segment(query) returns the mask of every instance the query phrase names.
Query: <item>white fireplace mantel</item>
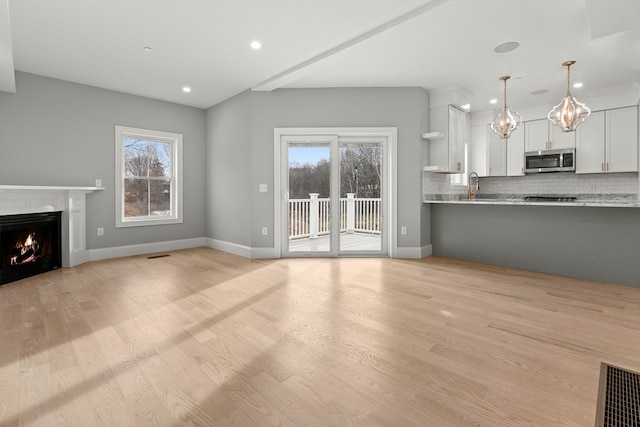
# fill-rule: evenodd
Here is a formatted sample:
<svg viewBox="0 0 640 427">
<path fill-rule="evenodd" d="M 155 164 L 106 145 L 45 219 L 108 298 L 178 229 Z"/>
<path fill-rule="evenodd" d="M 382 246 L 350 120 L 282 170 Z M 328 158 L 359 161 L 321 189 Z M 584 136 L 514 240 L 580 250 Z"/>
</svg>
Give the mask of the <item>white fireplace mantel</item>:
<svg viewBox="0 0 640 427">
<path fill-rule="evenodd" d="M 62 267 L 71 267 L 89 261 L 86 246 L 86 206 L 85 195 L 96 191 L 105 190 L 101 187 L 44 186 L 0 185 L 0 215 L 8 215 L 56 211 L 62 211 Z"/>
</svg>

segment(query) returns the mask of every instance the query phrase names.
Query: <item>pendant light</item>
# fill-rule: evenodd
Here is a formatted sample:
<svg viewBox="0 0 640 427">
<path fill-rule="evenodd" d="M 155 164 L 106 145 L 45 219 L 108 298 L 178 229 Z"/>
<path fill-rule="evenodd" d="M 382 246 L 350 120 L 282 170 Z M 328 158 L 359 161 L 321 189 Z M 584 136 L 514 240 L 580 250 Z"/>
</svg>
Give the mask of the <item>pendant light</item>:
<svg viewBox="0 0 640 427">
<path fill-rule="evenodd" d="M 586 119 L 590 114 L 590 110 L 585 104 L 578 101 L 570 94 L 570 66 L 577 62 L 572 60 L 563 63 L 562 65 L 567 67 L 567 88 L 566 97 L 562 99 L 560 103 L 551 110 L 548 115 L 548 119 L 555 125 L 559 126 L 564 132 L 568 132 L 575 131 L 576 127 Z"/>
<path fill-rule="evenodd" d="M 504 106 L 502 112 L 498 114 L 491 124 L 491 129 L 502 139 L 507 139 L 510 135 L 518 126 L 521 122 L 522 119 L 518 113 L 514 112 L 507 106 L 506 82 L 511 76 L 504 76 L 499 79 L 504 81 Z"/>
</svg>

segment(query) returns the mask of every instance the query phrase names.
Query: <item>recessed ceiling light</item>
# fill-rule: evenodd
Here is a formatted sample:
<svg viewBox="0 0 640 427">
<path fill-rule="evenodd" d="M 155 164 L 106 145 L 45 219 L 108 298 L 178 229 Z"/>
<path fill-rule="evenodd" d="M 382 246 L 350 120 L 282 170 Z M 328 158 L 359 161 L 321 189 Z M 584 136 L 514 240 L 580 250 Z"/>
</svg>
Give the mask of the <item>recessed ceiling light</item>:
<svg viewBox="0 0 640 427">
<path fill-rule="evenodd" d="M 153 52 L 153 48 L 146 46 L 147 47 L 143 47 L 143 51 L 148 52 Z"/>
<path fill-rule="evenodd" d="M 491 99 L 490 102 L 489 100 L 490 104 L 495 104 L 497 103 L 497 99 L 493 98 L 495 99 Z"/>
<path fill-rule="evenodd" d="M 579 88 L 583 87 L 583 83 L 581 82 L 577 82 L 573 84 L 574 89 L 575 88 Z"/>
<path fill-rule="evenodd" d="M 259 41 L 252 41 L 250 45 L 252 49 L 256 50 L 260 49 L 262 45 L 261 44 Z"/>
<path fill-rule="evenodd" d="M 532 92 L 531 91 L 531 95 L 537 96 L 535 95 L 541 95 L 545 94 L 549 92 L 549 90 L 543 89 L 539 90 L 536 90 Z"/>
<path fill-rule="evenodd" d="M 186 86 L 185 86 L 182 88 L 183 92 L 187 93 L 191 92 L 191 88 Z"/>
<path fill-rule="evenodd" d="M 516 42 L 506 42 L 495 47 L 494 51 L 497 53 L 505 53 L 510 52 L 518 48 L 520 43 Z"/>
</svg>

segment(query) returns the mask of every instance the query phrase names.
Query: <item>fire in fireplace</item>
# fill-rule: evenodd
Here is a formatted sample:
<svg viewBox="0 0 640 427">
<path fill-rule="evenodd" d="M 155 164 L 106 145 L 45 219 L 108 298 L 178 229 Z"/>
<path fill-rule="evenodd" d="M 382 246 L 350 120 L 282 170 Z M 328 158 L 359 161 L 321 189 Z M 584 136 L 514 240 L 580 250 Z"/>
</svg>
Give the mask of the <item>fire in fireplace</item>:
<svg viewBox="0 0 640 427">
<path fill-rule="evenodd" d="M 51 270 L 61 266 L 61 212 L 45 212 L 41 213 L 0 216 L 0 284 L 7 283 Z"/>
<path fill-rule="evenodd" d="M 11 265 L 20 265 L 31 262 L 35 262 L 42 254 L 42 249 L 35 237 L 35 233 L 33 233 L 28 235 L 27 239 L 24 242 L 20 241 L 16 242 L 16 248 L 12 250 L 11 261 Z"/>
</svg>

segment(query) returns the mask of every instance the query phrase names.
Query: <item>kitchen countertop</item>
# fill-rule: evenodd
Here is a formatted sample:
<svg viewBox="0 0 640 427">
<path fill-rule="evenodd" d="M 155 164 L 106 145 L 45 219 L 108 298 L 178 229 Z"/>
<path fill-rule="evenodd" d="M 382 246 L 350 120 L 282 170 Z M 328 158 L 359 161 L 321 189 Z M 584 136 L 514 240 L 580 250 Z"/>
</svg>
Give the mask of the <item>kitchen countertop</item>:
<svg viewBox="0 0 640 427">
<path fill-rule="evenodd" d="M 575 195 L 576 200 L 561 200 L 557 201 L 537 200 L 525 200 L 525 197 L 538 196 L 540 195 L 504 195 L 492 194 L 481 195 L 468 200 L 466 194 L 441 194 L 437 195 L 423 195 L 423 203 L 436 204 L 457 204 L 480 205 L 511 205 L 534 206 L 561 206 L 584 207 L 623 207 L 640 208 L 640 201 L 636 195 Z M 545 197 L 566 197 L 563 195 L 542 195 Z"/>
</svg>

